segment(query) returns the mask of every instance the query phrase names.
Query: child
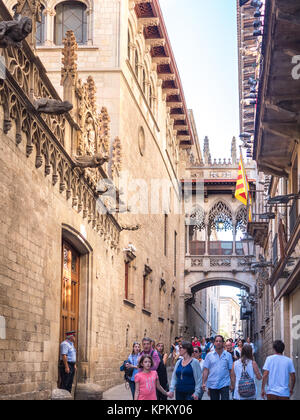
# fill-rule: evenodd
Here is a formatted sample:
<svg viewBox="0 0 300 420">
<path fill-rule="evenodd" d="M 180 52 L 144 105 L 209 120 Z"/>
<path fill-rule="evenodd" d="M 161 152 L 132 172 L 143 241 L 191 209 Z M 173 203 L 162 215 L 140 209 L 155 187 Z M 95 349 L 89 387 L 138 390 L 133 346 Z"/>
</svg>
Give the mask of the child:
<svg viewBox="0 0 300 420">
<path fill-rule="evenodd" d="M 159 382 L 158 375 L 156 371 L 151 371 L 151 367 L 153 366 L 153 361 L 151 356 L 143 355 L 140 360 L 138 367 L 143 370 L 137 374 L 136 373 L 135 380 L 136 387 L 135 390 L 135 395 L 134 400 L 157 400 L 156 388 L 165 396 L 169 397 L 169 393 L 165 391 L 162 387 Z"/>
</svg>

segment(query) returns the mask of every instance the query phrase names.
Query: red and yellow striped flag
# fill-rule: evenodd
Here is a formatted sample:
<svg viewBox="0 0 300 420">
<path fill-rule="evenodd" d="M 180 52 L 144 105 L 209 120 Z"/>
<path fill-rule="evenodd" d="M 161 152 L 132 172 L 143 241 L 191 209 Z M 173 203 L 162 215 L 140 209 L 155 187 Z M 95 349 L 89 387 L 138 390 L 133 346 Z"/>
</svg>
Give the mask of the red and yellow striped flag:
<svg viewBox="0 0 300 420">
<path fill-rule="evenodd" d="M 252 212 L 251 210 L 252 202 L 249 185 L 247 177 L 245 170 L 242 155 L 241 157 L 239 167 L 236 189 L 235 195 L 236 199 L 243 203 L 243 204 L 249 208 L 249 220 L 251 223 L 252 219 Z"/>
</svg>

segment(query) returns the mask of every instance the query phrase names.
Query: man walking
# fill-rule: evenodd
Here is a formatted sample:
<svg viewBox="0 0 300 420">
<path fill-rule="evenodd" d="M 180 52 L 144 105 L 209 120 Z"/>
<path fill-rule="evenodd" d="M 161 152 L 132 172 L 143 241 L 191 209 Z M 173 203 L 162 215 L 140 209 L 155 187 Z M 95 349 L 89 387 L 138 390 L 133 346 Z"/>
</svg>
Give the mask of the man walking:
<svg viewBox="0 0 300 420">
<path fill-rule="evenodd" d="M 214 342 L 215 350 L 208 353 L 205 359 L 203 367 L 204 368 L 203 375 L 203 390 L 205 391 L 209 388 L 210 397 L 212 401 L 220 400 L 229 400 L 230 374 L 233 364 L 232 356 L 228 352 L 224 350 L 224 339 L 221 335 L 217 335 Z"/>
<path fill-rule="evenodd" d="M 285 348 L 285 344 L 279 340 L 273 343 L 273 348 L 276 354 L 268 357 L 263 368 L 264 372 L 263 377 L 262 390 L 261 394 L 263 399 L 267 396 L 267 400 L 289 400 L 293 394 L 296 381 L 295 370 L 293 362 L 291 359 L 283 355 Z M 266 392 L 266 385 L 268 381 L 268 388 Z"/>
<path fill-rule="evenodd" d="M 71 393 L 74 376 L 77 369 L 76 364 L 76 350 L 74 345 L 75 341 L 75 331 L 71 331 L 66 333 L 66 340 L 61 343 L 60 348 L 60 369 L 61 385 L 61 389 L 66 390 Z"/>
<path fill-rule="evenodd" d="M 145 356 L 143 355 L 151 356 L 153 360 L 153 366 L 151 367 L 151 371 L 157 371 L 158 368 L 161 360 L 157 351 L 152 348 L 152 340 L 149 338 L 146 337 L 142 340 L 142 344 L 143 350 L 140 356 Z"/>
</svg>

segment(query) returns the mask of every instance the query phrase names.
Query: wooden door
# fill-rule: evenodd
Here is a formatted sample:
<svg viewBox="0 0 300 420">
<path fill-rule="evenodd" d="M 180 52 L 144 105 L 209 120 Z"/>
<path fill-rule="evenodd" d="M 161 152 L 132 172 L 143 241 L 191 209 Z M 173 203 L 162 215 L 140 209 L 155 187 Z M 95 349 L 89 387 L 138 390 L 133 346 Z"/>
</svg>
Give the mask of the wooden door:
<svg viewBox="0 0 300 420">
<path fill-rule="evenodd" d="M 64 341 L 66 332 L 75 330 L 78 334 L 79 299 L 80 274 L 79 271 L 79 255 L 70 245 L 63 241 L 62 258 L 62 284 L 61 307 L 61 319 L 60 338 L 60 342 Z M 77 333 L 76 337 L 78 337 Z"/>
</svg>

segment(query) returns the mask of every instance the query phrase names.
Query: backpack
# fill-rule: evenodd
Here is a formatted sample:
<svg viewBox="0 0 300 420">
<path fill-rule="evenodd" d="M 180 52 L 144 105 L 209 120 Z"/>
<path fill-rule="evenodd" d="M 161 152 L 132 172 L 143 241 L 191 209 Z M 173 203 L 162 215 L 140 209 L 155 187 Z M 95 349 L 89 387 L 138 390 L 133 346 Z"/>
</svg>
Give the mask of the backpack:
<svg viewBox="0 0 300 420">
<path fill-rule="evenodd" d="M 238 386 L 238 392 L 241 398 L 251 398 L 255 397 L 256 393 L 256 389 L 254 379 L 252 379 L 246 370 L 246 365 L 247 364 L 243 363 L 243 370 Z"/>
<path fill-rule="evenodd" d="M 126 366 L 125 365 L 131 361 L 127 360 L 126 359 L 120 368 L 121 369 L 119 370 L 124 372 L 124 379 L 126 382 L 130 382 L 131 378 L 133 374 L 134 368 L 126 368 Z"/>
</svg>

